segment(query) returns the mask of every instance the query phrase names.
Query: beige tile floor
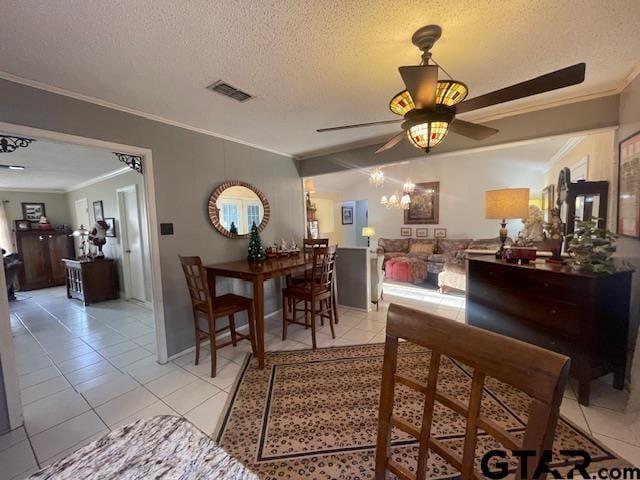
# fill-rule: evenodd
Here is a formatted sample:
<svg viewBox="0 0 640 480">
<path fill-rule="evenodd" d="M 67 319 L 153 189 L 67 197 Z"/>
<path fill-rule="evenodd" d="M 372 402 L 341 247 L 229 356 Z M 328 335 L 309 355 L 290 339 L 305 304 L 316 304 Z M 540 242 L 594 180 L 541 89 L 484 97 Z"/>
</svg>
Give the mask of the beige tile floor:
<svg viewBox="0 0 640 480">
<path fill-rule="evenodd" d="M 61 288 L 28 292 L 29 298 L 13 304 L 11 317 L 24 408 L 25 426 L 0 436 L 0 479 L 20 478 L 62 457 L 113 429 L 139 418 L 161 414 L 182 415 L 205 433 L 213 432 L 249 347 L 248 342 L 241 342 L 237 348 L 227 347 L 218 352 L 218 376 L 209 378 L 209 349 L 204 348 L 200 365 L 195 367 L 193 352 L 187 353 L 164 365 L 155 362 L 155 337 L 152 314 L 143 307 L 123 301 L 106 302 L 85 308 L 79 302 L 67 300 Z M 464 322 L 464 298 L 401 284 L 385 284 L 385 299 L 379 311 L 365 312 L 341 309 L 340 323 L 336 327 L 337 339 L 332 339 L 327 325 L 319 329 L 318 342 L 321 347 L 358 344 L 384 341 L 386 310 L 390 302 L 400 303 Z M 609 388 L 607 378 L 593 383 L 592 406 L 586 408 L 577 404 L 572 386 L 568 388 L 562 406 L 564 415 L 634 464 L 640 465 L 640 417 L 625 411 L 627 394 Z M 310 348 L 310 332 L 302 327 L 291 326 L 287 341 L 281 341 L 281 320 L 279 315 L 266 319 L 265 347 L 270 351 Z"/>
</svg>

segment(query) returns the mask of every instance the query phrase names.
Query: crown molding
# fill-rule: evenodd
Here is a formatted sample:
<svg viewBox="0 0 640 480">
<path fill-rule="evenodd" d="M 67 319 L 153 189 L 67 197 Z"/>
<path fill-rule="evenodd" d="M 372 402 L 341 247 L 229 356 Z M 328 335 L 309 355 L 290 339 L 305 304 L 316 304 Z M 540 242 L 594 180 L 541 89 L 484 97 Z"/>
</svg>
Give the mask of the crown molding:
<svg viewBox="0 0 640 480">
<path fill-rule="evenodd" d="M 583 141 L 586 136 L 582 135 L 569 138 L 567 141 L 542 168 L 542 172 L 546 174 L 550 170 L 554 164 L 568 153 L 580 143 Z"/>
<path fill-rule="evenodd" d="M 0 185 L 0 192 L 15 192 L 38 193 L 62 194 L 64 194 L 67 192 L 63 189 L 51 189 L 29 188 L 2 187 Z"/>
<path fill-rule="evenodd" d="M 64 192 L 72 192 L 92 185 L 123 174 L 134 171 L 130 167 L 126 166 L 97 177 L 88 180 L 77 184 L 72 186 L 65 189 Z"/>
<path fill-rule="evenodd" d="M 127 113 L 161 123 L 177 127 L 240 144 L 271 153 L 294 159 L 293 155 L 275 150 L 218 133 L 166 118 L 161 116 L 124 106 L 72 91 L 15 75 L 4 71 L 0 71 L 0 78 L 9 81 L 64 96 Z"/>
</svg>

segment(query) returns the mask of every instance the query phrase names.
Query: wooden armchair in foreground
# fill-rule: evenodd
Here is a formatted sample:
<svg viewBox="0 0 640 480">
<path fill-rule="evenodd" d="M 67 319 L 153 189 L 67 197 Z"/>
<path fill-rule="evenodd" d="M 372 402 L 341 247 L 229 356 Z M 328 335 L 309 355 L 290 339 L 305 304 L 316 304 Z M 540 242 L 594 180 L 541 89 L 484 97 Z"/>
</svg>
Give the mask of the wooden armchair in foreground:
<svg viewBox="0 0 640 480">
<path fill-rule="evenodd" d="M 490 435 L 508 450 L 529 450 L 535 452 L 535 456 L 528 458 L 526 478 L 533 478 L 534 472 L 544 451 L 552 447 L 560 406 L 568 376 L 570 361 L 568 357 L 507 337 L 406 307 L 392 304 L 389 309 L 386 335 L 375 466 L 375 480 L 385 480 L 388 472 L 403 480 L 426 479 L 429 450 L 443 458 L 460 472 L 461 480 L 486 478 L 475 468 L 477 438 L 479 429 Z M 486 377 L 492 377 L 525 393 L 532 398 L 523 442 L 518 441 L 515 436 L 481 413 L 481 404 L 484 384 Z M 461 456 L 442 442 L 431 437 L 431 429 L 436 401 L 466 418 L 466 431 Z M 437 389 L 439 368 L 443 355 L 474 369 L 468 405 Z M 427 382 L 397 373 L 398 347 L 400 338 L 431 350 Z M 422 425 L 418 428 L 393 412 L 395 383 L 401 384 L 425 395 Z M 415 474 L 391 457 L 391 438 L 392 426 L 417 439 L 419 444 Z M 520 464 L 515 476 L 520 479 Z"/>
<path fill-rule="evenodd" d="M 254 312 L 253 299 L 233 294 L 226 294 L 214 297 L 215 293 L 208 284 L 207 275 L 200 258 L 196 256 L 187 257 L 179 256 L 189 292 L 193 310 L 196 345 L 195 364 L 198 365 L 200 353 L 200 344 L 202 340 L 210 340 L 211 358 L 211 377 L 216 377 L 216 355 L 217 349 L 231 344 L 236 347 L 238 340 L 248 339 L 251 343 L 252 351 L 256 356 Z M 247 310 L 249 327 L 249 335 L 240 334 L 236 330 L 234 314 Z M 219 345 L 216 341 L 216 334 L 227 330 L 230 330 L 230 340 Z M 216 320 L 221 317 L 228 317 L 229 325 L 216 329 Z M 206 319 L 208 330 L 200 328 L 200 318 Z"/>
</svg>

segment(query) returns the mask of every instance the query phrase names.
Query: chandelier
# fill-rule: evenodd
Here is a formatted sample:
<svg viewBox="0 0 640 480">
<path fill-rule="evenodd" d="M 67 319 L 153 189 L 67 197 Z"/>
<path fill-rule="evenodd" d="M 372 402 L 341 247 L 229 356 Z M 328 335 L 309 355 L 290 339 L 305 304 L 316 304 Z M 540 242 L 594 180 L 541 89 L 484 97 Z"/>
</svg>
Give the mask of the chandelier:
<svg viewBox="0 0 640 480">
<path fill-rule="evenodd" d="M 383 206 L 388 206 L 388 201 L 389 201 L 386 195 L 384 195 L 381 197 L 380 204 Z"/>
<path fill-rule="evenodd" d="M 406 194 L 410 195 L 414 192 L 415 188 L 415 184 L 412 181 L 410 177 L 408 177 L 405 182 L 403 186 L 403 192 Z"/>
<path fill-rule="evenodd" d="M 399 207 L 403 210 L 407 210 L 410 208 L 411 200 L 410 195 L 405 193 L 401 198 L 400 201 Z"/>
<path fill-rule="evenodd" d="M 369 181 L 370 184 L 375 186 L 376 187 L 380 187 L 384 185 L 384 183 L 385 179 L 384 174 L 380 168 L 375 168 L 370 172 Z"/>
<path fill-rule="evenodd" d="M 397 193 L 393 193 L 389 198 L 387 203 L 387 207 L 390 208 L 398 208 L 400 205 Z"/>
</svg>

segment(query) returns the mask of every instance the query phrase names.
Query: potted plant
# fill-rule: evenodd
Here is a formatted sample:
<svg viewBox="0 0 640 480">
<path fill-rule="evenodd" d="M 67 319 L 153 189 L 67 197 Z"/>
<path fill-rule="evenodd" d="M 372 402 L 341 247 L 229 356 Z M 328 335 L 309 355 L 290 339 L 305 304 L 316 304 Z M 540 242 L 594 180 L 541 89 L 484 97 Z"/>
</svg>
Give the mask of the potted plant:
<svg viewBox="0 0 640 480">
<path fill-rule="evenodd" d="M 598 228 L 598 219 L 594 219 L 590 220 L 576 220 L 576 227 L 573 234 L 566 236 L 570 239 L 568 245 L 568 252 L 573 256 L 574 262 L 574 268 L 579 271 L 592 272 L 601 272 L 612 273 L 616 271 L 612 256 L 616 249 L 615 243 L 617 235 L 606 229 Z"/>
</svg>

